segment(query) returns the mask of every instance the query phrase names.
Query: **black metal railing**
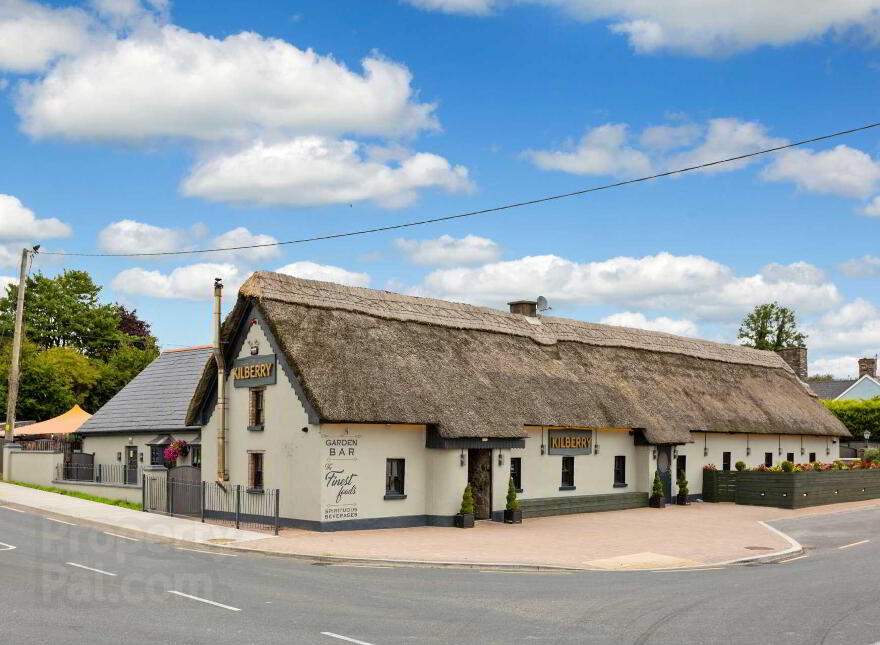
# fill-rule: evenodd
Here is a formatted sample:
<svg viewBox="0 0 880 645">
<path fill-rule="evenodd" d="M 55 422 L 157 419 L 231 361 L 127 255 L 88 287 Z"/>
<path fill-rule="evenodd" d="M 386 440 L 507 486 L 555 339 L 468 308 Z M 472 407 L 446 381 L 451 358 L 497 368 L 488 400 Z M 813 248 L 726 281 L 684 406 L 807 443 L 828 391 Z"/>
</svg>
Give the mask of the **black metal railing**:
<svg viewBox="0 0 880 645">
<path fill-rule="evenodd" d="M 56 465 L 56 480 L 63 481 L 97 483 L 112 485 L 126 485 L 137 486 L 141 480 L 139 468 L 133 468 L 123 464 L 89 464 L 64 463 Z"/>
<path fill-rule="evenodd" d="M 172 475 L 143 475 L 143 511 L 198 517 L 203 521 L 207 520 L 240 528 L 271 529 L 277 535 L 279 531 L 279 503 L 280 493 L 278 489 L 255 490 L 236 485 L 205 482 L 177 481 Z"/>
</svg>

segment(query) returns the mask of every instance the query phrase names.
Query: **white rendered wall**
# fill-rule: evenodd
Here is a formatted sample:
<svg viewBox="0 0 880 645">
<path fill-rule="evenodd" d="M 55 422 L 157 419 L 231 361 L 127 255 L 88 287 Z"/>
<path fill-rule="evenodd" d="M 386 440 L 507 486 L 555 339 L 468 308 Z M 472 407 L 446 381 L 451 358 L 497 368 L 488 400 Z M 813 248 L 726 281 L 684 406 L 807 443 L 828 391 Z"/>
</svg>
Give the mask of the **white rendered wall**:
<svg viewBox="0 0 880 645">
<path fill-rule="evenodd" d="M 174 439 L 181 439 L 190 443 L 200 435 L 197 431 L 175 432 L 150 431 L 143 433 L 119 434 L 100 435 L 84 433 L 82 453 L 94 453 L 94 464 L 109 465 L 126 465 L 126 446 L 136 446 L 139 454 L 138 465 L 149 472 L 150 468 L 150 446 L 146 443 L 161 435 L 169 435 Z M 178 459 L 177 465 L 191 465 L 191 454 L 185 458 Z M 164 471 L 164 466 L 158 468 Z"/>
</svg>

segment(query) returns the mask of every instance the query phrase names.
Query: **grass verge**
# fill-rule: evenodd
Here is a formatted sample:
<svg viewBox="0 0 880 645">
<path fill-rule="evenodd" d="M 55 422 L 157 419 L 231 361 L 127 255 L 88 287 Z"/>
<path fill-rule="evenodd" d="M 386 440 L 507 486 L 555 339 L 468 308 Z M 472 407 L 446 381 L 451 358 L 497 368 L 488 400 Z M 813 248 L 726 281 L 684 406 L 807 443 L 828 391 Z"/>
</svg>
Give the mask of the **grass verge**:
<svg viewBox="0 0 880 645">
<path fill-rule="evenodd" d="M 116 500 L 74 491 L 67 490 L 55 487 L 45 486 L 17 481 L 5 481 L 5 483 L 36 489 L 91 501 L 111 505 L 117 506 L 139 511 L 143 509 L 140 503 L 134 503 L 124 500 Z"/>
</svg>

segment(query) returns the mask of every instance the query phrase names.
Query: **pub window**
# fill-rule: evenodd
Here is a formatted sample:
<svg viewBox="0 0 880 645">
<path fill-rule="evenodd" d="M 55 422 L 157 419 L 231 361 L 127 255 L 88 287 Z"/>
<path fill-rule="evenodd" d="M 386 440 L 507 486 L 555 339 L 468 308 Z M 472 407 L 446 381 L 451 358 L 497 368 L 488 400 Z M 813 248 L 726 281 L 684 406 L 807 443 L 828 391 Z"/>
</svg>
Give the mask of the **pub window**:
<svg viewBox="0 0 880 645">
<path fill-rule="evenodd" d="M 516 492 L 522 492 L 522 459 L 519 457 L 512 457 L 510 460 L 510 476 L 513 481 Z"/>
<path fill-rule="evenodd" d="M 789 452 L 786 457 L 787 461 L 794 463 L 795 459 L 795 456 L 793 452 Z"/>
<path fill-rule="evenodd" d="M 561 479 L 561 488 L 575 488 L 574 479 L 574 456 L 562 456 Z"/>
<path fill-rule="evenodd" d="M 773 463 L 773 453 L 771 452 L 765 452 L 764 462 L 765 466 L 770 467 L 772 467 Z"/>
<path fill-rule="evenodd" d="M 161 445 L 150 445 L 150 466 L 160 466 L 164 465 L 164 452 L 165 446 L 160 444 Z"/>
<path fill-rule="evenodd" d="M 385 498 L 405 496 L 405 459 L 394 458 L 392 459 L 386 459 L 386 487 Z"/>
<path fill-rule="evenodd" d="M 248 489 L 254 491 L 262 491 L 264 486 L 263 453 L 258 453 L 248 453 L 249 466 L 248 473 Z"/>
<path fill-rule="evenodd" d="M 815 452 L 811 452 L 810 454 L 809 452 L 809 462 L 812 463 L 816 461 L 816 454 Z"/>
<path fill-rule="evenodd" d="M 626 456 L 615 456 L 614 461 L 614 487 L 622 487 L 626 486 Z"/>
<path fill-rule="evenodd" d="M 731 471 L 731 452 L 723 452 L 722 457 L 722 471 Z"/>
<path fill-rule="evenodd" d="M 249 426 L 255 428 L 262 428 L 265 421 L 264 398 L 265 392 L 265 388 L 252 388 L 250 391 L 250 413 Z"/>
<path fill-rule="evenodd" d="M 194 467 L 201 467 L 201 445 L 193 445 L 190 447 L 191 461 L 191 465 Z"/>
</svg>

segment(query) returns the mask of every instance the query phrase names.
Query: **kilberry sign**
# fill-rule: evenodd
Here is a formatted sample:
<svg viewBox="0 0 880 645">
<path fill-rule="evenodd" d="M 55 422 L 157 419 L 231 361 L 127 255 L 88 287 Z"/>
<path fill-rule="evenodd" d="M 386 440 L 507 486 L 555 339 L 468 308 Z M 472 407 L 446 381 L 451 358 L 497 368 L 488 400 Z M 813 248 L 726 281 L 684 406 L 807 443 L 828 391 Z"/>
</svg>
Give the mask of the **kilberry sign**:
<svg viewBox="0 0 880 645">
<path fill-rule="evenodd" d="M 564 430 L 549 430 L 548 445 L 548 454 L 565 455 L 591 454 L 592 450 L 592 431 Z"/>
<path fill-rule="evenodd" d="M 233 383 L 235 387 L 256 387 L 276 384 L 276 355 L 256 355 L 237 359 L 232 368 Z"/>
</svg>

